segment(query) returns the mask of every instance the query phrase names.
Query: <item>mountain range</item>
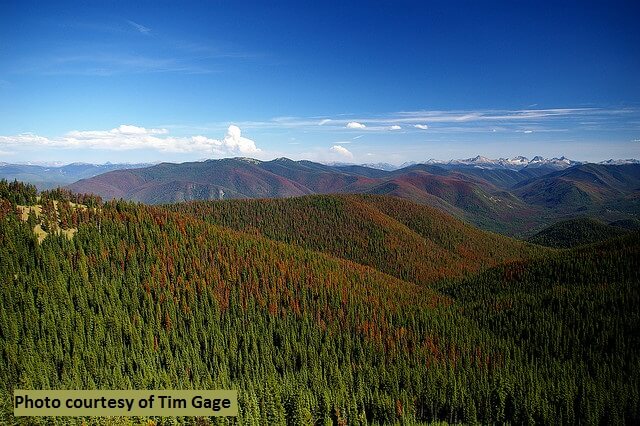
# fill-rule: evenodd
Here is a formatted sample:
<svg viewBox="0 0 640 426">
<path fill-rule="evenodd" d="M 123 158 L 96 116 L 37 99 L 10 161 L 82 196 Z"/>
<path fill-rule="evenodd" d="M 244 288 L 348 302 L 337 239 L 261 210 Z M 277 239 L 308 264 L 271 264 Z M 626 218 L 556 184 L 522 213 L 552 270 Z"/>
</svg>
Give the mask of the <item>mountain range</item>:
<svg viewBox="0 0 640 426">
<path fill-rule="evenodd" d="M 536 156 L 530 160 L 526 157 L 522 156 L 518 156 L 511 158 L 504 158 L 492 159 L 479 155 L 475 157 L 466 159 L 458 159 L 446 161 L 431 159 L 425 161 L 424 164 L 436 164 L 445 167 L 475 167 L 493 169 L 503 169 L 520 170 L 529 167 L 542 167 L 554 169 L 562 169 L 584 163 L 563 157 L 548 159 L 540 156 Z M 416 163 L 404 163 L 403 166 L 411 165 Z"/>
<path fill-rule="evenodd" d="M 243 157 L 182 163 L 138 164 L 102 164 L 75 163 L 64 166 L 0 163 L 0 178 L 35 183 L 41 190 L 63 185 L 77 193 L 94 193 L 106 199 L 127 199 L 152 204 L 163 204 L 195 200 L 254 198 L 283 198 L 303 195 L 340 193 L 390 195 L 437 208 L 484 229 L 515 236 L 530 236 L 558 220 L 565 220 L 587 215 L 608 222 L 637 219 L 640 211 L 640 165 L 637 160 L 608 160 L 597 164 L 574 161 L 564 157 L 547 159 L 538 156 L 530 160 L 523 156 L 495 159 L 478 156 L 467 159 L 444 161 L 429 160 L 423 163 L 405 164 L 401 169 L 385 163 L 361 165 L 340 163 L 324 164 L 304 160 L 296 161 L 285 158 L 263 161 Z"/>
<path fill-rule="evenodd" d="M 434 207 L 486 229 L 512 235 L 530 235 L 559 219 L 567 219 L 579 214 L 597 216 L 606 221 L 634 219 L 640 210 L 640 164 L 633 163 L 618 165 L 585 163 L 572 165 L 571 159 L 546 162 L 530 160 L 527 166 L 518 169 L 502 167 L 473 167 L 466 163 L 430 164 L 416 164 L 390 171 L 355 165 L 327 165 L 304 160 L 294 161 L 286 158 L 264 161 L 248 158 L 229 158 L 177 164 L 163 163 L 148 167 L 115 170 L 70 184 L 68 188 L 75 192 L 97 194 L 106 199 L 127 199 L 154 205 L 195 200 L 251 198 L 279 198 L 313 194 L 341 193 L 391 195 Z M 559 169 L 558 163 L 567 166 Z"/>
<path fill-rule="evenodd" d="M 428 164 L 437 165 L 448 168 L 465 167 L 475 167 L 489 169 L 502 169 L 521 170 L 528 167 L 531 168 L 541 167 L 559 170 L 573 166 L 588 163 L 569 159 L 564 157 L 545 158 L 541 156 L 536 156 L 531 159 L 523 156 L 517 156 L 510 158 L 503 158 L 493 159 L 478 155 L 476 157 L 464 159 L 442 160 L 431 159 L 421 162 L 406 162 L 398 166 L 387 163 L 374 163 L 362 164 L 362 166 L 390 171 L 399 169 L 418 164 Z M 610 165 L 640 164 L 640 160 L 632 159 L 609 159 L 596 164 Z M 329 165 L 353 165 L 346 163 L 332 163 Z"/>
</svg>

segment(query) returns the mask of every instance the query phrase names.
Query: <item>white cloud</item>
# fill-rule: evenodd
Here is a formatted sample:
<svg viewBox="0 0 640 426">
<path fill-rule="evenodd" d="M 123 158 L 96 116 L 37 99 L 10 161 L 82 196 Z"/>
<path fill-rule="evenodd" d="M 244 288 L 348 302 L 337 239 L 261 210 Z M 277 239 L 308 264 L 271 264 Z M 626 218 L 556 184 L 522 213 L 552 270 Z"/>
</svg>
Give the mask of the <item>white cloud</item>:
<svg viewBox="0 0 640 426">
<path fill-rule="evenodd" d="M 24 133 L 19 135 L 11 136 L 0 136 L 0 146 L 9 146 L 38 144 L 45 145 L 49 143 L 49 139 L 30 133 Z"/>
<path fill-rule="evenodd" d="M 347 149 L 342 146 L 338 145 L 335 145 L 330 148 L 330 151 L 345 157 L 351 159 L 353 158 L 353 154 Z"/>
<path fill-rule="evenodd" d="M 223 144 L 226 149 L 232 152 L 236 150 L 243 154 L 247 154 L 256 153 L 260 151 L 256 146 L 254 141 L 250 139 L 241 136 L 241 131 L 239 127 L 231 124 L 228 128 L 227 133 L 223 141 Z"/>
<path fill-rule="evenodd" d="M 525 130 L 524 132 L 525 134 L 529 134 L 533 133 L 533 130 Z"/>
<path fill-rule="evenodd" d="M 318 122 L 319 127 L 320 126 L 321 126 L 330 122 L 332 120 L 328 119 L 323 119 Z"/>
<path fill-rule="evenodd" d="M 346 126 L 347 128 L 352 129 L 362 129 L 366 128 L 366 125 L 363 124 L 358 122 L 348 122 Z"/>
<path fill-rule="evenodd" d="M 426 130 L 430 127 L 428 125 L 424 124 L 415 124 L 414 127 L 421 130 Z"/>
<path fill-rule="evenodd" d="M 389 127 L 389 130 L 401 130 L 401 126 L 397 125 L 393 125 Z"/>
<path fill-rule="evenodd" d="M 36 148 L 40 147 L 94 149 L 121 151 L 139 149 L 150 149 L 162 152 L 183 153 L 197 152 L 205 154 L 255 154 L 261 151 L 252 140 L 242 136 L 240 128 L 234 125 L 230 125 L 224 138 L 220 140 L 200 135 L 188 137 L 178 137 L 168 136 L 168 129 L 151 129 L 130 125 L 122 125 L 111 130 L 71 131 L 58 138 L 48 138 L 30 133 L 26 133 L 14 136 L 0 136 L 0 147 L 13 146 Z"/>
<path fill-rule="evenodd" d="M 156 135 L 167 134 L 169 130 L 163 129 L 148 129 L 141 127 L 130 125 L 120 125 L 119 127 L 106 131 L 71 131 L 66 134 L 66 137 L 80 139 L 90 139 L 94 138 L 99 139 L 110 139 L 119 136 L 128 138 L 143 135 Z"/>
</svg>

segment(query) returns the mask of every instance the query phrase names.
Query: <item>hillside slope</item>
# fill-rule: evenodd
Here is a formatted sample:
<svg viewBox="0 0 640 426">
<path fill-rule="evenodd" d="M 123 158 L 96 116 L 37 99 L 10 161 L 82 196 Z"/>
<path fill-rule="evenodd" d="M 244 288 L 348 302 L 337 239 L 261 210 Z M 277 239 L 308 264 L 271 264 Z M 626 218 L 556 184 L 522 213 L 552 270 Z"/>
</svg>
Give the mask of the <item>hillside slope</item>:
<svg viewBox="0 0 640 426">
<path fill-rule="evenodd" d="M 513 368 L 525 359 L 501 342 L 495 342 L 457 312 L 450 299 L 427 288 L 401 281 L 374 269 L 319 253 L 207 224 L 191 217 L 119 202 L 105 205 L 79 226 L 73 240 L 50 235 L 40 245 L 27 224 L 11 213 L 0 217 L 0 299 L 4 308 L 0 325 L 0 375 L 3 401 L 16 387 L 137 388 L 240 388 L 241 422 L 284 423 L 305 423 L 313 419 L 328 421 L 396 422 L 435 419 L 501 419 L 505 413 L 489 408 L 489 396 L 482 397 L 482 387 L 493 388 L 501 376 L 523 376 Z M 468 389 L 471 396 L 452 403 L 437 400 L 438 389 L 461 385 Z M 515 360 L 507 366 L 493 364 L 504 357 Z M 524 380 L 514 387 L 518 393 L 530 387 Z M 455 354 L 456 372 L 445 354 Z M 13 421 L 9 411 L 1 411 L 3 421 Z M 479 406 L 465 415 L 468 404 Z"/>
<path fill-rule="evenodd" d="M 520 182 L 514 186 L 514 193 L 529 203 L 552 208 L 567 210 L 589 207 L 593 205 L 622 198 L 640 190 L 640 165 L 636 164 L 621 165 L 617 166 L 593 164 L 585 164 Z"/>
<path fill-rule="evenodd" d="M 96 193 L 106 199 L 120 198 L 154 204 L 184 201 L 194 199 L 210 199 L 244 197 L 284 197 L 312 193 L 309 189 L 298 183 L 272 173 L 260 167 L 259 164 L 247 159 L 222 159 L 178 164 L 164 163 L 151 167 L 132 170 L 119 170 L 103 174 L 90 179 L 81 180 L 69 186 L 72 191 L 83 193 Z"/>
<path fill-rule="evenodd" d="M 599 242 L 627 234 L 629 232 L 621 227 L 609 225 L 597 220 L 589 218 L 578 218 L 559 222 L 548 227 L 528 239 L 529 242 L 555 248 L 566 248 Z"/>
<path fill-rule="evenodd" d="M 543 368 L 555 375 L 559 384 L 539 391 L 560 394 L 576 390 L 581 395 L 572 407 L 568 406 L 551 423 L 576 423 L 574 415 L 582 417 L 585 424 L 612 423 L 619 414 L 626 418 L 625 423 L 636 423 L 640 415 L 640 401 L 637 390 L 640 385 L 640 379 L 636 372 L 640 370 L 640 337 L 637 331 L 640 326 L 640 316 L 637 308 L 640 303 L 640 233 L 636 232 L 600 243 L 557 252 L 550 256 L 519 262 L 507 263 L 471 277 L 440 284 L 438 289 L 452 298 L 468 318 L 485 330 L 490 330 L 498 338 L 513 339 L 534 360 L 545 360 Z M 598 376 L 596 387 L 591 387 L 585 382 Z M 602 403 L 591 405 L 585 401 L 601 398 Z M 537 409 L 545 410 L 542 405 L 536 405 Z"/>
<path fill-rule="evenodd" d="M 637 234 L 608 244 L 565 251 L 538 249 L 533 258 L 522 258 L 525 244 L 483 232 L 427 208 L 384 197 L 303 197 L 287 200 L 214 202 L 201 204 L 228 208 L 219 216 L 239 224 L 254 217 L 259 227 L 241 232 L 209 223 L 195 213 L 175 213 L 162 208 L 115 201 L 84 210 L 70 239 L 50 233 L 39 243 L 31 224 L 16 214 L 15 202 L 35 202 L 30 186 L 6 185 L 12 197 L 0 200 L 0 399 L 0 422 L 13 424 L 10 397 L 14 388 L 119 388 L 238 389 L 241 424 L 413 424 L 421 422 L 508 423 L 636 423 L 640 420 L 637 371 L 640 363 L 637 337 L 640 239 Z M 371 259 L 381 270 L 398 262 L 400 275 L 411 266 L 401 258 L 407 255 L 418 271 L 429 272 L 422 264 L 482 267 L 501 257 L 506 263 L 471 274 L 449 269 L 450 276 L 416 285 L 338 255 Z M 291 226 L 303 239 L 288 242 L 274 241 L 257 230 L 292 237 Z M 425 248 L 434 252 L 411 257 L 411 251 Z M 185 419 L 186 423 L 207 424 L 207 419 Z M 289 208 L 294 214 L 278 219 Z"/>
<path fill-rule="evenodd" d="M 477 229 L 433 208 L 386 196 L 327 195 L 299 197 L 286 199 L 238 200 L 184 203 L 164 206 L 171 210 L 189 214 L 215 224 L 265 236 L 269 238 L 324 252 L 370 266 L 405 280 L 425 284 L 443 277 L 458 276 L 506 261 L 530 256 L 540 250 L 519 241 Z"/>
</svg>

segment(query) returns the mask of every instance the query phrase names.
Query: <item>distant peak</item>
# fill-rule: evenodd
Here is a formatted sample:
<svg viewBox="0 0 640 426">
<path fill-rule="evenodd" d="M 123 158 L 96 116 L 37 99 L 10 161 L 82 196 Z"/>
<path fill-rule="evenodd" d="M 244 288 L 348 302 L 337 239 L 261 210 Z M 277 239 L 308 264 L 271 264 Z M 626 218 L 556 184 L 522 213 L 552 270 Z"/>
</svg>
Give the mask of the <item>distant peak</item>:
<svg viewBox="0 0 640 426">
<path fill-rule="evenodd" d="M 610 159 L 608 160 L 602 161 L 598 164 L 607 165 L 619 165 L 636 164 L 640 164 L 640 160 L 636 159 Z"/>
<path fill-rule="evenodd" d="M 259 164 L 263 162 L 261 161 L 253 158 L 245 157 L 236 157 L 235 159 L 239 161 L 241 161 L 252 164 Z"/>
<path fill-rule="evenodd" d="M 295 161 L 285 157 L 280 157 L 275 159 L 272 161 L 279 162 L 285 162 L 292 163 Z"/>
<path fill-rule="evenodd" d="M 582 164 L 582 162 L 572 160 L 565 157 L 547 159 L 541 156 L 536 156 L 530 160 L 526 157 L 521 155 L 515 156 L 511 158 L 505 157 L 501 157 L 497 159 L 493 159 L 480 155 L 474 157 L 463 159 L 456 159 L 445 161 L 430 159 L 423 162 L 421 164 L 434 165 L 440 165 L 444 167 L 468 167 L 488 169 L 504 169 L 519 170 L 528 166 L 535 167 L 546 167 L 560 169 Z M 416 163 L 405 163 L 400 167 L 402 168 Z"/>
<path fill-rule="evenodd" d="M 398 169 L 398 168 L 399 167 L 389 163 L 379 162 L 381 163 L 367 163 L 361 164 L 361 166 L 380 170 L 390 171 Z"/>
</svg>

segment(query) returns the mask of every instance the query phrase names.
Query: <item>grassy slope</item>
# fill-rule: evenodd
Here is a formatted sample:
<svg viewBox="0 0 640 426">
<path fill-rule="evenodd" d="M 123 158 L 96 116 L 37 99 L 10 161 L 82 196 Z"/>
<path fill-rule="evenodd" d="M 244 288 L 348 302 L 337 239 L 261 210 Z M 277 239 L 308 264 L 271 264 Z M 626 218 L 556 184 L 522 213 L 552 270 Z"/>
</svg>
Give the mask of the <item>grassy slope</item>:
<svg viewBox="0 0 640 426">
<path fill-rule="evenodd" d="M 21 212 L 20 219 L 26 222 L 31 211 L 33 211 L 38 220 L 41 216 L 42 207 L 39 203 L 32 206 L 24 206 L 18 205 L 17 208 Z M 33 229 L 40 243 L 49 235 L 49 232 L 44 231 L 40 223 L 37 223 Z M 77 230 L 76 228 L 72 228 L 66 229 L 58 228 L 55 232 L 68 238 L 71 239 Z M 73 203 L 70 204 L 72 208 L 84 209 L 88 208 L 86 206 Z M 55 208 L 57 209 L 58 201 L 54 201 Z"/>
</svg>

